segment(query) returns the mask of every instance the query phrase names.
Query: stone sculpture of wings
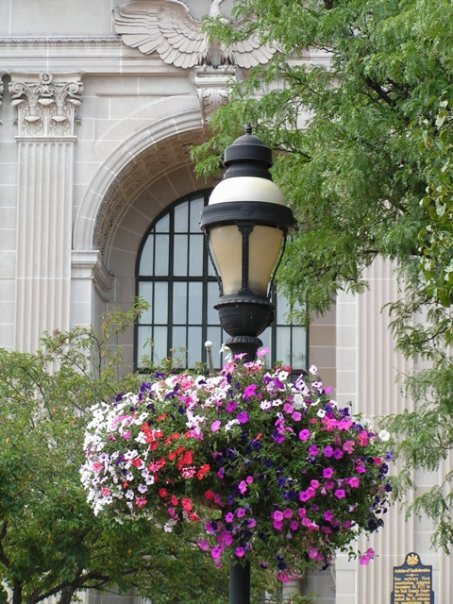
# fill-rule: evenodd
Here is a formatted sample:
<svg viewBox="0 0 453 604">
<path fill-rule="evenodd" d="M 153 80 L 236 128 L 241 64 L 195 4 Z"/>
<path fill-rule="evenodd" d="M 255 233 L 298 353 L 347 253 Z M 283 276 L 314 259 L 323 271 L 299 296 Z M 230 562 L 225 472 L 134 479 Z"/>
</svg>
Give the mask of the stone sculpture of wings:
<svg viewBox="0 0 453 604">
<path fill-rule="evenodd" d="M 201 30 L 201 23 L 192 17 L 187 6 L 179 0 L 136 0 L 122 5 L 114 10 L 114 24 L 117 33 L 121 34 L 123 42 L 128 46 L 139 49 L 144 54 L 158 53 L 164 62 L 178 67 L 187 68 L 205 64 L 210 65 L 232 64 L 244 68 L 266 63 L 270 60 L 275 51 L 273 47 L 260 45 L 258 37 L 253 35 L 242 41 L 226 46 L 211 39 Z M 220 16 L 219 4 L 224 0 L 212 0 L 210 16 Z"/>
</svg>

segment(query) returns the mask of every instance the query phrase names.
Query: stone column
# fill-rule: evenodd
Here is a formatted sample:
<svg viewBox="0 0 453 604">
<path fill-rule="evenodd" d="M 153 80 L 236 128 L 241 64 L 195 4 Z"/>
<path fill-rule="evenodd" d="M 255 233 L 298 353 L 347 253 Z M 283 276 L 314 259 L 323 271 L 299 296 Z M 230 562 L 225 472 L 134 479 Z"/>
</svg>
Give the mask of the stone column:
<svg viewBox="0 0 453 604">
<path fill-rule="evenodd" d="M 15 349 L 30 352 L 37 350 L 41 334 L 56 329 L 67 330 L 70 324 L 71 234 L 73 191 L 73 168 L 75 111 L 80 102 L 82 89 L 81 74 L 76 73 L 40 74 L 12 73 L 10 87 L 13 105 L 17 107 L 18 179 L 17 210 L 16 310 Z"/>
</svg>

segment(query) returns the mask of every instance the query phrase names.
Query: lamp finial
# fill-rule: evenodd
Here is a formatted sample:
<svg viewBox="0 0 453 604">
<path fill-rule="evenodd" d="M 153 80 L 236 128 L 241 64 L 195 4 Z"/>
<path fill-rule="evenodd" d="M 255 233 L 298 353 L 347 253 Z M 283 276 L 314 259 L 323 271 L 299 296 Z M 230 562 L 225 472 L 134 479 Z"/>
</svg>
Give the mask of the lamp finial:
<svg viewBox="0 0 453 604">
<path fill-rule="evenodd" d="M 245 129 L 246 133 L 246 134 L 251 135 L 253 130 L 251 123 L 249 122 L 246 127 Z"/>
</svg>

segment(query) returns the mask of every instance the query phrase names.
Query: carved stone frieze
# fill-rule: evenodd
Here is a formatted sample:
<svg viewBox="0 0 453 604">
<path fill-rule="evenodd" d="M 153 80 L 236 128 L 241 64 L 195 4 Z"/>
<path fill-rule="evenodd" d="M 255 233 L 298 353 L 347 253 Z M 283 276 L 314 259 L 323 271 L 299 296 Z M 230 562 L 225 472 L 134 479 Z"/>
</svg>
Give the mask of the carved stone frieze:
<svg viewBox="0 0 453 604">
<path fill-rule="evenodd" d="M 12 98 L 12 104 L 17 107 L 18 117 L 18 135 L 25 137 L 66 137 L 74 135 L 75 113 L 76 109 L 81 103 L 80 96 L 83 89 L 80 73 L 60 73 L 56 74 L 46 73 L 36 74 L 14 73 L 11 77 L 9 88 Z"/>
<path fill-rule="evenodd" d="M 198 94 L 203 123 L 207 123 L 211 114 L 223 104 L 227 101 L 230 87 L 237 78 L 237 67 L 230 65 L 220 66 L 216 68 L 204 65 L 196 67 L 194 73 L 194 81 Z"/>
<path fill-rule="evenodd" d="M 139 193 L 145 189 L 152 190 L 154 184 L 181 165 L 192 165 L 190 158 L 190 150 L 193 145 L 201 143 L 203 139 L 203 132 L 186 131 L 174 136 L 160 143 L 147 148 L 116 177 L 104 198 L 96 220 L 96 226 L 94 236 L 95 247 L 103 253 L 107 246 L 107 241 L 120 217 L 124 212 L 125 205 L 133 203 Z"/>
</svg>

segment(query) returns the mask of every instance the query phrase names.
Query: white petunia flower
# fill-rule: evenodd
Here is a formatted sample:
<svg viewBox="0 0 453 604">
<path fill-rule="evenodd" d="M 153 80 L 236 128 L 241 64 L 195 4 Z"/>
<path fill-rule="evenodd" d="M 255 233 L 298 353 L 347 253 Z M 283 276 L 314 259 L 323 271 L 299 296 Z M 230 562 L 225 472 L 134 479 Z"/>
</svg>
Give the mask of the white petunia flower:
<svg viewBox="0 0 453 604">
<path fill-rule="evenodd" d="M 226 431 L 229 431 L 233 426 L 239 424 L 239 422 L 237 419 L 233 419 L 229 421 L 225 424 L 224 430 Z"/>
<path fill-rule="evenodd" d="M 380 440 L 384 442 L 387 442 L 390 438 L 390 433 L 386 430 L 381 430 L 378 435 Z"/>
</svg>

